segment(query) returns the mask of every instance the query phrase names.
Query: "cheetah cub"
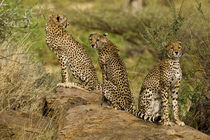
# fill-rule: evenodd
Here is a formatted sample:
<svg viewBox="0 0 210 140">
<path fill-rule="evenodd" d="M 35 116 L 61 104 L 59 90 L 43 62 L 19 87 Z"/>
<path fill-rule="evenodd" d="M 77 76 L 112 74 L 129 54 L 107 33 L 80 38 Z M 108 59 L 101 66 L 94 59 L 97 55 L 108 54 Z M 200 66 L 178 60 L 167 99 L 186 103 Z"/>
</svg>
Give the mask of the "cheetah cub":
<svg viewBox="0 0 210 140">
<path fill-rule="evenodd" d="M 139 96 L 138 106 L 139 110 L 138 115 L 145 120 L 153 121 L 158 119 L 156 118 L 161 118 L 163 122 L 164 125 L 171 125 L 171 123 L 169 119 L 168 102 L 169 92 L 168 94 L 169 89 L 172 93 L 172 101 L 175 123 L 181 126 L 185 126 L 184 122 L 180 121 L 179 117 L 178 116 L 178 102 L 177 100 L 178 96 L 178 92 L 182 76 L 182 72 L 180 66 L 180 58 L 182 54 L 181 47 L 181 43 L 179 42 L 173 42 L 175 43 L 166 44 L 168 43 L 163 43 L 164 48 L 165 46 L 166 52 L 166 59 L 160 62 L 160 64 L 155 67 L 145 78 L 143 82 L 141 90 Z M 161 113 L 161 108 L 162 110 L 162 116 Z"/>
<path fill-rule="evenodd" d="M 96 71 L 89 56 L 83 46 L 76 41 L 71 34 L 68 33 L 65 29 L 67 28 L 68 24 L 67 18 L 63 15 L 59 14 L 55 14 L 50 16 L 46 25 L 46 41 L 48 46 L 56 55 L 61 65 L 61 67 L 62 83 L 57 84 L 57 86 L 68 87 L 73 87 L 81 89 L 87 91 L 95 90 L 99 90 L 100 86 L 99 82 L 97 78 Z M 68 73 L 67 68 L 69 68 L 73 76 L 79 83 L 69 83 L 68 80 Z"/>
<path fill-rule="evenodd" d="M 99 55 L 98 61 L 102 72 L 102 77 L 103 81 L 102 88 L 102 92 L 104 97 L 104 101 L 106 101 L 109 103 L 116 109 L 129 111 L 132 107 L 133 100 L 132 93 L 131 93 L 128 81 L 128 76 L 127 74 L 125 65 L 122 59 L 119 54 L 119 51 L 116 45 L 114 45 L 111 41 L 107 39 L 107 33 L 103 34 L 97 33 L 92 33 L 94 34 L 90 34 L 90 39 L 89 37 L 90 44 L 92 48 L 97 50 Z"/>
</svg>

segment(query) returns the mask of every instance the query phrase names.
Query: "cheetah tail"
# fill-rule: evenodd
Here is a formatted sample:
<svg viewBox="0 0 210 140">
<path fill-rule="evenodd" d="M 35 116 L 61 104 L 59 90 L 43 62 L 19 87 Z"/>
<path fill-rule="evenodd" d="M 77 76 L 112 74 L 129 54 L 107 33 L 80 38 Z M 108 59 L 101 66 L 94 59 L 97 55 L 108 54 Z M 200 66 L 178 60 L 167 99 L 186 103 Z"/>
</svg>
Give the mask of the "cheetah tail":
<svg viewBox="0 0 210 140">
<path fill-rule="evenodd" d="M 154 117 L 156 116 L 149 117 L 145 115 L 145 114 L 140 111 L 138 111 L 132 108 L 132 109 L 129 110 L 130 113 L 138 118 L 140 118 L 146 121 L 153 122 L 153 123 L 157 123 L 161 120 L 161 116 Z"/>
</svg>

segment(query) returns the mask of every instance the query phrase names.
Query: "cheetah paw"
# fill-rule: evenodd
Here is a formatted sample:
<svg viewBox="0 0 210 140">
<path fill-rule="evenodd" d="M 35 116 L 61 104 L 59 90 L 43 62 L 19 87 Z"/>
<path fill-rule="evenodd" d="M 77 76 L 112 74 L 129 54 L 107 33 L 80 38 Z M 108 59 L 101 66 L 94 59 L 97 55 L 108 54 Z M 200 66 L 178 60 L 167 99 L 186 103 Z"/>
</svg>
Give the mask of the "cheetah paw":
<svg viewBox="0 0 210 140">
<path fill-rule="evenodd" d="M 163 121 L 163 125 L 166 126 L 172 126 L 172 122 L 168 121 Z"/>
<path fill-rule="evenodd" d="M 180 126 L 184 126 L 185 124 L 185 123 L 179 120 L 175 121 L 176 124 Z"/>
<path fill-rule="evenodd" d="M 65 83 L 59 83 L 58 82 L 57 87 L 65 87 Z"/>
<path fill-rule="evenodd" d="M 61 87 L 70 88 L 74 86 L 70 83 L 59 83 L 58 82 L 57 87 Z"/>
</svg>

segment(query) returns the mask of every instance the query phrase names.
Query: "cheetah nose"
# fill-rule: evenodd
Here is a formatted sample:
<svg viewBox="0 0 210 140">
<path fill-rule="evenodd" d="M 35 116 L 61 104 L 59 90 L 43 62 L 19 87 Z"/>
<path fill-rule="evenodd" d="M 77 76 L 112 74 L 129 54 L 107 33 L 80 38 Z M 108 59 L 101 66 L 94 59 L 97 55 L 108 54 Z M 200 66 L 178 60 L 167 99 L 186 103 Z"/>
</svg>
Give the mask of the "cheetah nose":
<svg viewBox="0 0 210 140">
<path fill-rule="evenodd" d="M 174 52 L 176 53 L 177 56 L 178 54 L 178 52 Z"/>
<path fill-rule="evenodd" d="M 94 45 L 92 43 L 91 47 L 94 48 Z"/>
</svg>

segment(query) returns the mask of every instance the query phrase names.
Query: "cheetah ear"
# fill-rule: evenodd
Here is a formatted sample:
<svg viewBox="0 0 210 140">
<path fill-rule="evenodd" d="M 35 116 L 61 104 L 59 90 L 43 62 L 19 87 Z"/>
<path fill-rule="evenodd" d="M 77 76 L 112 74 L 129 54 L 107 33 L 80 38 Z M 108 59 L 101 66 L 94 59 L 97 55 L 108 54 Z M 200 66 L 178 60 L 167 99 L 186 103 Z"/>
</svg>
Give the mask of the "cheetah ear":
<svg viewBox="0 0 210 140">
<path fill-rule="evenodd" d="M 95 33 L 92 33 L 88 36 L 90 37 Z"/>
<path fill-rule="evenodd" d="M 102 34 L 106 37 L 107 35 L 108 37 L 108 33 L 107 33 Z"/>
<path fill-rule="evenodd" d="M 60 18 L 59 14 L 56 18 L 56 19 L 59 23 Z"/>
<path fill-rule="evenodd" d="M 177 42 L 180 46 L 182 44 L 181 41 L 177 41 Z"/>
<path fill-rule="evenodd" d="M 163 47 L 167 47 L 168 45 L 168 43 L 164 42 L 162 44 Z"/>
</svg>

